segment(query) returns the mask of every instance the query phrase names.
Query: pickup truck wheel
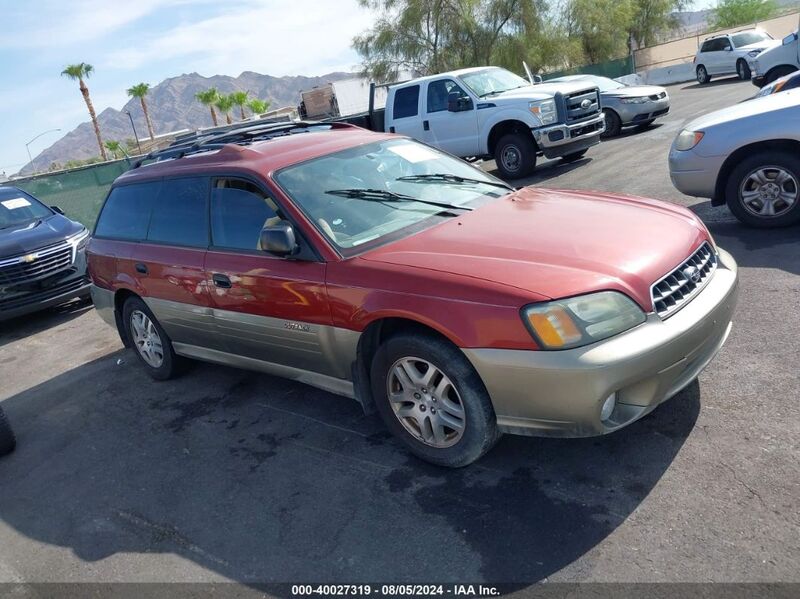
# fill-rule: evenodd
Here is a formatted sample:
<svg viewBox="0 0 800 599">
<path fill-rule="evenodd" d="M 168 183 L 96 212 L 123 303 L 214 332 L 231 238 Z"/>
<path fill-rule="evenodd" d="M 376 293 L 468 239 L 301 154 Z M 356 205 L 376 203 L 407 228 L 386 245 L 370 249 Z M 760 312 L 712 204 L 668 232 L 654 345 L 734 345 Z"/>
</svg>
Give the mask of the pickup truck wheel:
<svg viewBox="0 0 800 599">
<path fill-rule="evenodd" d="M 462 467 L 474 462 L 489 450 L 499 437 L 491 401 L 479 376 L 460 350 L 442 339 L 422 334 L 408 333 L 393 336 L 380 346 L 373 360 L 370 373 L 373 395 L 379 412 L 389 430 L 405 444 L 414 455 L 433 464 L 448 467 Z"/>
<path fill-rule="evenodd" d="M 179 372 L 182 362 L 181 358 L 175 354 L 171 340 L 148 307 L 141 299 L 133 297 L 127 300 L 123 307 L 123 317 L 127 335 L 137 356 L 150 376 L 156 380 L 166 380 L 172 378 Z"/>
<path fill-rule="evenodd" d="M 737 74 L 740 80 L 751 80 L 751 71 L 745 59 L 739 59 L 737 62 Z"/>
<path fill-rule="evenodd" d="M 0 456 L 4 456 L 12 452 L 16 446 L 16 439 L 12 429 L 1 407 L 0 409 Z"/>
<path fill-rule="evenodd" d="M 764 228 L 782 227 L 800 222 L 800 158 L 786 152 L 762 152 L 741 161 L 730 174 L 726 186 L 726 201 L 732 213 L 743 223 L 750 226 Z"/>
<path fill-rule="evenodd" d="M 495 149 L 495 159 L 497 167 L 502 177 L 508 179 L 516 179 L 526 177 L 534 171 L 536 164 L 536 146 L 531 136 L 520 133 L 511 133 L 501 137 Z"/>
<path fill-rule="evenodd" d="M 610 109 L 604 109 L 603 113 L 605 120 L 605 130 L 600 137 L 607 138 L 619 135 L 622 127 L 621 119 L 615 111 Z"/>
<path fill-rule="evenodd" d="M 696 69 L 696 76 L 698 83 L 702 85 L 710 82 L 711 78 L 708 74 L 706 68 L 702 65 L 698 65 Z"/>
</svg>

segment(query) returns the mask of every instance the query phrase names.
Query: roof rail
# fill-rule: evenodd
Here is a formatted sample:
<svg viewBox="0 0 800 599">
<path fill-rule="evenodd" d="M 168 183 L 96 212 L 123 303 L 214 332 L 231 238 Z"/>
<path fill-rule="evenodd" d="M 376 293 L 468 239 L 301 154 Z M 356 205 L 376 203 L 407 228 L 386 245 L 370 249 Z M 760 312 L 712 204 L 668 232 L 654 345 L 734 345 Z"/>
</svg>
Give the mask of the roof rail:
<svg viewBox="0 0 800 599">
<path fill-rule="evenodd" d="M 331 122 L 299 121 L 248 125 L 220 132 L 199 133 L 193 138 L 177 140 L 165 149 L 154 151 L 141 158 L 133 165 L 133 169 L 139 168 L 145 161 L 152 160 L 158 162 L 164 160 L 177 159 L 194 154 L 221 149 L 226 144 L 236 144 L 243 145 L 284 136 L 321 130 L 356 128 L 354 124 Z"/>
</svg>

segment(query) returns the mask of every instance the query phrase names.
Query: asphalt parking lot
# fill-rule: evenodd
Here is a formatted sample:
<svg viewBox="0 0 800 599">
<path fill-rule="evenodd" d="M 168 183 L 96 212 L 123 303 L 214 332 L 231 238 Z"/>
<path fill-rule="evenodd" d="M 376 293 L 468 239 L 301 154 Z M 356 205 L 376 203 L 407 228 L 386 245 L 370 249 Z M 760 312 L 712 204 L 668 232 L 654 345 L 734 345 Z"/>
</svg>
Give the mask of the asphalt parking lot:
<svg viewBox="0 0 800 599">
<path fill-rule="evenodd" d="M 741 292 L 735 326 L 726 346 L 695 383 L 641 421 L 608 437 L 574 440 L 505 437 L 491 453 L 473 466 L 453 472 L 436 468 L 410 457 L 384 430 L 377 417 L 365 417 L 356 403 L 287 380 L 199 363 L 182 378 L 164 383 L 152 382 L 89 305 L 76 304 L 0 326 L 0 399 L 19 436 L 19 450 L 0 461 L 0 582 L 237 581 L 246 584 L 273 581 L 514 582 L 521 588 L 537 581 L 705 582 L 710 581 L 800 581 L 800 379 L 796 361 L 800 348 L 800 229 L 759 231 L 742 228 L 724 207 L 711 209 L 707 201 L 683 196 L 670 185 L 666 160 L 669 144 L 687 118 L 745 99 L 756 91 L 751 84 L 724 79 L 703 87 L 688 83 L 669 87 L 673 112 L 646 131 L 628 133 L 591 150 L 579 163 L 546 162 L 526 184 L 548 187 L 594 189 L 656 197 L 692 207 L 708 224 L 718 244 L 733 253 L 741 267 Z"/>
</svg>

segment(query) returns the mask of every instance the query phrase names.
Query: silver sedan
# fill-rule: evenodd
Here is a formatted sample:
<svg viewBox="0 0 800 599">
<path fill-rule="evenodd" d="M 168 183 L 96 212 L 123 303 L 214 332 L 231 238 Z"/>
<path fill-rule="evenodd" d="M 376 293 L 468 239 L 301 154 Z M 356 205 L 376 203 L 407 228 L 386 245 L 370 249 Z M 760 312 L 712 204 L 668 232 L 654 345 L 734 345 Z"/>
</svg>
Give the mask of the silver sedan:
<svg viewBox="0 0 800 599">
<path fill-rule="evenodd" d="M 550 80 L 547 82 L 570 81 L 584 81 L 598 87 L 601 95 L 601 104 L 605 118 L 605 129 L 604 138 L 618 135 L 623 127 L 632 126 L 646 126 L 652 123 L 655 119 L 668 113 L 670 108 L 670 99 L 665 88 L 658 86 L 649 86 L 641 85 L 633 86 L 624 84 L 609 78 L 592 75 L 572 75 Z"/>
</svg>

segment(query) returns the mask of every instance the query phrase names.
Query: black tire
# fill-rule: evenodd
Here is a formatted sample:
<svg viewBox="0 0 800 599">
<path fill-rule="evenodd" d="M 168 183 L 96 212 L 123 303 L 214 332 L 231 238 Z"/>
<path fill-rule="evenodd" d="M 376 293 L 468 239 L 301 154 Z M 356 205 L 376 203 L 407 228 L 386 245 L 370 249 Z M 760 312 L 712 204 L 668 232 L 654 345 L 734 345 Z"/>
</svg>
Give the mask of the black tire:
<svg viewBox="0 0 800 599">
<path fill-rule="evenodd" d="M 575 162 L 581 159 L 586 154 L 587 150 L 583 150 L 581 151 L 565 155 L 561 157 L 561 160 L 567 163 Z"/>
<path fill-rule="evenodd" d="M 740 80 L 751 80 L 751 71 L 745 59 L 739 59 L 737 62 L 737 74 Z"/>
<path fill-rule="evenodd" d="M 772 83 L 778 79 L 787 75 L 797 70 L 789 66 L 781 66 L 776 68 L 769 72 L 765 78 L 765 85 Z"/>
<path fill-rule="evenodd" d="M 0 457 L 12 453 L 16 447 L 16 438 L 12 429 L 1 407 L 0 410 Z"/>
<path fill-rule="evenodd" d="M 131 297 L 125 301 L 123 308 L 123 321 L 126 334 L 131 343 L 131 349 L 150 376 L 156 380 L 167 380 L 179 374 L 184 364 L 184 360 L 175 354 L 171 340 L 147 305 L 139 297 Z M 137 310 L 147 316 L 153 324 L 160 340 L 163 357 L 160 366 L 155 366 L 147 362 L 142 354 L 137 348 L 133 332 L 131 318 Z"/>
<path fill-rule="evenodd" d="M 496 146 L 494 154 L 497 167 L 503 179 L 517 179 L 529 176 L 534 170 L 536 166 L 537 151 L 535 142 L 530 134 L 512 133 L 501 137 Z M 513 162 L 511 158 L 515 154 L 516 158 Z M 504 156 L 509 156 L 505 160 Z"/>
<path fill-rule="evenodd" d="M 621 119 L 615 111 L 610 109 L 604 109 L 603 113 L 605 120 L 605 130 L 602 135 L 603 138 L 608 138 L 616 136 L 620 134 L 622 127 Z"/>
<path fill-rule="evenodd" d="M 746 158 L 737 164 L 729 175 L 725 189 L 725 196 L 728 207 L 737 219 L 746 225 L 761 228 L 774 228 L 788 226 L 800 222 L 800 157 L 787 152 L 775 151 L 765 151 Z M 750 174 L 762 168 L 767 168 L 767 174 L 777 173 L 776 169 L 770 172 L 769 167 L 778 168 L 791 175 L 794 179 L 787 180 L 781 190 L 794 192 L 794 200 L 790 207 L 780 211 L 781 206 L 786 206 L 786 202 L 777 202 L 777 216 L 762 216 L 750 209 L 740 193 L 749 179 Z M 761 199 L 753 200 L 759 205 Z"/>
<path fill-rule="evenodd" d="M 401 333 L 386 340 L 378 349 L 373 359 L 370 371 L 371 386 L 377 409 L 388 429 L 417 457 L 436 465 L 454 468 L 466 466 L 477 460 L 492 447 L 500 436 L 497 430 L 495 414 L 488 394 L 480 377 L 460 350 L 448 342 L 435 336 L 419 333 Z M 394 365 L 403 358 L 413 358 L 430 363 L 450 380 L 463 409 L 463 431 L 454 443 L 447 447 L 434 447 L 409 431 L 396 414 L 389 399 L 390 376 Z M 412 409 L 424 413 L 425 408 L 415 405 Z M 430 410 L 435 414 L 435 404 L 429 402 Z M 421 395 L 424 389 L 414 395 L 422 400 Z M 435 389 L 427 393 L 434 397 Z"/>
<path fill-rule="evenodd" d="M 704 65 L 698 65 L 696 68 L 696 77 L 699 84 L 703 85 L 708 83 L 711 81 L 711 77 L 708 73 Z"/>
</svg>

